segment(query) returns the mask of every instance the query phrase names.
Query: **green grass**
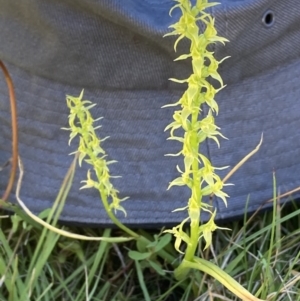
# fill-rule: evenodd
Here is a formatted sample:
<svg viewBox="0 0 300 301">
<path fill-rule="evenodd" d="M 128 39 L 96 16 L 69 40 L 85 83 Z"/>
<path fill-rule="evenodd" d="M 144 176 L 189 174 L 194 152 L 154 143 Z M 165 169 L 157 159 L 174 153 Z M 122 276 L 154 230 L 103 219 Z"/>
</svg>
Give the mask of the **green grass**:
<svg viewBox="0 0 300 301">
<path fill-rule="evenodd" d="M 29 219 L 25 220 L 18 215 L 10 216 L 2 212 L 0 222 L 0 276 L 0 300 L 24 301 L 29 300 L 96 300 L 152 300 L 178 300 L 182 301 L 199 300 L 238 300 L 215 280 L 194 270 L 187 278 L 179 283 L 173 278 L 173 267 L 167 261 L 155 255 L 147 257 L 143 260 L 135 261 L 128 254 L 128 250 L 137 250 L 136 241 L 114 244 L 102 241 L 98 242 L 79 241 L 63 237 L 44 228 Z M 275 206 L 274 210 L 257 215 L 248 222 L 246 218 L 241 221 L 230 222 L 222 225 L 232 229 L 232 231 L 217 231 L 214 236 L 213 248 L 203 253 L 199 251 L 199 256 L 209 259 L 226 271 L 251 292 L 262 299 L 275 300 L 300 300 L 300 268 L 299 264 L 300 246 L 300 205 L 293 202 L 285 206 Z M 71 232 L 84 234 L 90 236 L 103 236 L 107 237 L 124 236 L 119 230 L 63 227 Z M 174 265 L 179 258 L 173 248 L 173 242 L 165 241 L 164 250 L 174 258 Z M 160 229 L 138 232 L 148 238 L 159 233 Z M 52 224 L 57 222 L 52 218 Z M 49 211 L 42 214 L 49 215 Z M 142 247 L 138 246 L 140 252 Z"/>
<path fill-rule="evenodd" d="M 158 301 L 225 300 L 238 300 L 219 283 L 210 277 L 196 270 L 192 271 L 180 283 L 174 279 L 174 269 L 182 259 L 174 249 L 170 233 L 162 234 L 163 229 L 141 230 L 137 233 L 145 239 L 133 240 L 120 243 L 110 242 L 115 238 L 127 236 L 120 230 L 65 227 L 57 224 L 62 209 L 72 182 L 75 166 L 74 161 L 66 175 L 53 207 L 41 213 L 39 217 L 49 223 L 66 231 L 92 237 L 104 237 L 103 241 L 85 241 L 63 236 L 48 229 L 32 219 L 16 206 L 1 202 L 2 206 L 16 213 L 8 216 L 7 211 L 1 210 L 0 216 L 0 300 L 19 301 L 35 300 L 42 301 L 55 300 L 88 301 L 113 300 L 119 301 L 132 300 Z M 274 188 L 274 196 L 273 210 L 236 221 L 221 225 L 233 230 L 229 231 L 215 231 L 212 247 L 204 252 L 200 241 L 197 256 L 212 261 L 233 277 L 253 294 L 262 299 L 273 300 L 300 300 L 300 269 L 299 265 L 300 247 L 299 239 L 300 211 L 300 203 L 292 202 L 285 206 L 276 204 L 276 192 Z M 21 186 L 21 171 L 17 187 L 17 200 Z"/>
</svg>

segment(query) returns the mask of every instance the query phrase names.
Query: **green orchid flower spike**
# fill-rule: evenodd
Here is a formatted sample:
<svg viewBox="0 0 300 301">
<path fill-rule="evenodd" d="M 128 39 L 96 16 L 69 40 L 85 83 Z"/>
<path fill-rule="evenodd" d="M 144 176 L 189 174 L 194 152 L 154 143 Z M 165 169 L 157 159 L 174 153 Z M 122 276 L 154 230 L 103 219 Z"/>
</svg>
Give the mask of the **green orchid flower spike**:
<svg viewBox="0 0 300 301">
<path fill-rule="evenodd" d="M 227 167 L 213 167 L 209 159 L 204 155 L 200 153 L 201 145 L 206 139 L 213 139 L 220 148 L 219 138 L 226 138 L 220 133 L 220 129 L 215 123 L 214 115 L 220 112 L 214 95 L 225 87 L 218 71 L 219 64 L 223 62 L 227 57 L 219 61 L 215 60 L 214 53 L 208 50 L 211 44 L 228 42 L 227 38 L 219 37 L 214 24 L 215 19 L 204 10 L 219 3 L 210 3 L 206 0 L 175 0 L 175 4 L 170 13 L 176 9 L 181 10 L 181 16 L 177 23 L 170 26 L 172 31 L 164 36 L 179 36 L 175 42 L 174 47 L 175 53 L 180 40 L 187 38 L 190 42 L 190 53 L 179 56 L 175 61 L 187 59 L 191 60 L 193 73 L 186 79 L 169 79 L 175 82 L 187 84 L 187 89 L 183 94 L 180 100 L 173 104 L 169 104 L 163 107 L 181 107 L 173 113 L 173 121 L 164 129 L 170 131 L 170 140 L 175 140 L 182 144 L 182 151 L 171 156 L 183 156 L 184 170 L 177 168 L 180 175 L 170 183 L 168 189 L 174 186 L 187 186 L 190 190 L 190 197 L 186 206 L 173 211 L 186 210 L 188 217 L 176 227 L 164 231 L 171 233 L 175 236 L 175 249 L 184 255 L 183 261 L 175 271 L 175 276 L 179 279 L 186 277 L 191 268 L 200 270 L 210 275 L 222 283 L 237 296 L 243 300 L 259 300 L 245 289 L 226 273 L 212 263 L 196 257 L 195 253 L 200 239 L 205 239 L 205 250 L 212 244 L 212 234 L 217 229 L 230 230 L 216 226 L 214 221 L 217 212 L 212 206 L 204 202 L 203 198 L 212 195 L 220 198 L 227 205 L 228 196 L 223 190 L 225 184 L 214 170 L 223 169 Z M 211 216 L 208 222 L 201 224 L 200 219 L 201 210 L 208 212 Z M 208 107 L 208 115 L 201 119 L 204 105 Z M 219 83 L 219 88 L 214 87 L 210 82 L 211 77 Z M 205 30 L 201 33 L 198 26 L 199 21 L 203 23 Z M 185 224 L 189 224 L 189 232 L 184 232 Z M 183 137 L 177 135 L 178 130 L 184 131 Z M 181 244 L 186 244 L 186 249 L 183 253 Z"/>
<path fill-rule="evenodd" d="M 128 198 L 119 199 L 118 192 L 111 183 L 111 179 L 117 176 L 110 176 L 109 165 L 114 163 L 117 161 L 106 161 L 106 154 L 104 150 L 101 146 L 101 143 L 109 137 L 101 139 L 98 138 L 95 131 L 102 126 L 94 126 L 95 122 L 103 118 L 93 119 L 93 118 L 89 110 L 96 105 L 90 103 L 92 102 L 86 100 L 82 100 L 83 94 L 83 90 L 79 96 L 80 97 L 67 96 L 67 104 L 70 110 L 69 123 L 70 137 L 69 144 L 78 134 L 79 138 L 79 144 L 78 148 L 79 156 L 79 165 L 81 166 L 83 160 L 88 164 L 92 166 L 92 171 L 89 169 L 87 173 L 87 179 L 81 182 L 85 184 L 80 189 L 95 188 L 100 192 L 101 198 L 104 202 L 104 206 L 109 214 L 113 210 L 115 213 L 117 210 L 121 211 L 126 215 L 125 209 L 121 206 L 121 202 Z M 93 173 L 95 179 L 91 178 Z"/>
</svg>

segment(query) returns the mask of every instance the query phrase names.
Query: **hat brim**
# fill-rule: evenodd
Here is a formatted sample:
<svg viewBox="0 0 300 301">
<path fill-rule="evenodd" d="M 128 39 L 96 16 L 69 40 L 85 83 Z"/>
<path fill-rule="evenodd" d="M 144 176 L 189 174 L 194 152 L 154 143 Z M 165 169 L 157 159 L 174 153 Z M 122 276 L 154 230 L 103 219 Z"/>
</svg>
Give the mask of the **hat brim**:
<svg viewBox="0 0 300 301">
<path fill-rule="evenodd" d="M 228 165 L 232 167 L 258 144 L 262 133 L 264 133 L 264 140 L 261 149 L 228 181 L 236 185 L 226 187 L 225 191 L 230 195 L 227 208 L 220 200 L 214 200 L 217 210 L 217 219 L 233 219 L 244 214 L 247 202 L 247 211 L 252 212 L 273 196 L 273 171 L 275 171 L 278 192 L 283 193 L 300 186 L 300 161 L 299 104 L 297 100 L 300 90 L 298 79 L 300 75 L 300 62 L 295 62 L 274 73 L 264 74 L 227 87 L 218 96 L 220 111 L 217 122 L 228 140 L 221 141 L 221 148 L 210 142 L 203 151 L 210 157 L 214 166 L 218 167 Z M 163 105 L 176 101 L 181 95 L 181 91 L 156 90 L 138 91 L 109 91 L 86 89 L 83 97 L 97 104 L 92 112 L 95 117 L 104 117 L 100 122 L 102 127 L 99 131 L 99 137 L 111 136 L 102 144 L 109 158 L 119 162 L 111 166 L 111 174 L 122 177 L 113 181 L 122 197 L 130 197 L 123 205 L 127 212 L 127 218 L 121 213 L 117 213 L 122 222 L 132 226 L 160 225 L 168 225 L 180 222 L 187 215 L 183 210 L 172 214 L 172 210 L 185 206 L 189 197 L 189 190 L 180 186 L 167 191 L 168 183 L 178 176 L 176 165 L 181 163 L 181 157 L 165 157 L 166 153 L 176 153 L 180 148 L 179 143 L 167 141 L 168 133 L 164 133 L 164 129 L 172 119 L 172 109 L 161 109 Z M 34 75 L 10 64 L 8 68 L 14 81 L 18 108 L 19 152 L 24 164 L 25 174 L 22 184 L 21 197 L 25 204 L 35 213 L 51 207 L 72 159 L 68 154 L 77 149 L 76 140 L 68 147 L 69 133 L 60 129 L 68 126 L 68 110 L 65 100 L 66 94 L 77 96 L 83 87 L 66 86 Z M 82 185 L 80 181 L 85 180 L 88 166 L 84 164 L 82 168 L 77 167 L 75 178 L 61 217 L 61 221 L 94 225 L 112 225 L 103 208 L 98 192 L 92 189 L 78 190 Z M 7 88 L 5 82 L 0 80 L 0 157 L 3 162 L 11 156 L 11 134 L 9 105 L 7 99 Z M 1 171 L 0 176 L 0 192 L 4 191 L 8 176 L 8 171 Z M 222 177 L 230 170 L 220 172 Z M 201 217 L 206 220 L 208 215 Z M 294 198 L 300 195 L 296 193 Z M 14 200 L 13 194 L 10 200 Z"/>
</svg>

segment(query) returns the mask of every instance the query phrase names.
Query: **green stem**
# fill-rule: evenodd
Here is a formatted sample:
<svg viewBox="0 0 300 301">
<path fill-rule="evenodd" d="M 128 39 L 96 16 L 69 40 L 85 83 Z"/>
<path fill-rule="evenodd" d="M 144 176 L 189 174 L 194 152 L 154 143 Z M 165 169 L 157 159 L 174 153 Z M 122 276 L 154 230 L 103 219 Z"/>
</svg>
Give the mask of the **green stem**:
<svg viewBox="0 0 300 301">
<path fill-rule="evenodd" d="M 139 239 L 140 237 L 137 233 L 133 231 L 120 222 L 117 218 L 112 212 L 111 210 L 108 202 L 106 193 L 104 193 L 103 189 L 100 189 L 100 196 L 106 212 L 109 217 L 114 223 L 117 226 L 129 235 L 135 238 L 135 239 Z"/>
<path fill-rule="evenodd" d="M 184 260 L 189 261 L 191 261 L 193 258 L 195 254 L 198 244 L 198 240 L 199 218 L 198 219 L 198 220 L 193 221 L 193 224 L 191 221 L 190 228 L 190 234 L 191 244 L 188 244 L 187 247 L 184 258 Z"/>
<path fill-rule="evenodd" d="M 177 269 L 176 268 L 175 274 L 178 279 L 182 279 L 187 273 L 189 269 L 186 268 L 183 262 L 187 261 L 188 262 L 193 260 L 198 244 L 199 234 L 198 232 L 200 220 L 200 210 L 199 214 L 191 219 L 190 228 L 190 243 L 186 245 L 188 246 L 185 252 L 184 259 Z M 193 180 L 192 199 L 196 199 L 199 203 L 197 205 L 201 209 L 201 201 L 200 186 L 198 174 L 199 166 L 198 160 L 195 159 L 192 164 L 193 176 Z M 193 143 L 192 147 L 194 151 L 198 152 L 199 145 L 197 139 L 197 133 L 194 133 L 196 137 L 193 137 Z M 193 124 L 196 124 L 198 117 L 198 111 L 192 114 L 191 123 L 193 129 Z M 193 206 L 195 204 L 189 204 Z"/>
<path fill-rule="evenodd" d="M 183 261 L 180 264 L 174 271 L 176 279 L 181 280 L 186 277 L 191 267 L 187 267 L 186 262 L 192 262 L 198 245 L 198 238 L 199 218 L 197 223 L 197 221 L 194 222 L 196 223 L 190 223 L 190 235 L 191 243 L 187 245 L 187 248 L 184 257 Z"/>
</svg>

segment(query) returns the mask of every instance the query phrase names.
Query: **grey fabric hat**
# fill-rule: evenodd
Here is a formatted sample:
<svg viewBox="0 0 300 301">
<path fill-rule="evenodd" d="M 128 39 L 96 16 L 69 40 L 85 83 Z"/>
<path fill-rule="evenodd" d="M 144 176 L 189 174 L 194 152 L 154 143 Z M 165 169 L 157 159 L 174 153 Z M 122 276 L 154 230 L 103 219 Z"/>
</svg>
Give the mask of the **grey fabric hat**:
<svg viewBox="0 0 300 301">
<path fill-rule="evenodd" d="M 163 156 L 180 150 L 181 144 L 166 140 L 168 136 L 163 129 L 172 121 L 172 109 L 160 109 L 163 105 L 177 101 L 184 91 L 184 87 L 170 82 L 169 77 L 186 78 L 190 73 L 189 61 L 174 62 L 174 38 L 162 38 L 168 31 L 168 26 L 177 20 L 180 13 L 175 10 L 171 19 L 168 11 L 175 3 L 170 0 L 112 0 L 92 1 L 86 0 L 32 1 L 0 0 L 0 59 L 5 62 L 14 81 L 17 99 L 19 130 L 19 148 L 25 170 L 21 193 L 21 198 L 31 210 L 37 213 L 51 206 L 73 157 L 67 155 L 77 147 L 75 142 L 68 147 L 68 132 L 60 129 L 67 126 L 68 110 L 65 99 L 66 94 L 77 96 L 84 87 L 84 98 L 98 104 L 92 112 L 95 117 L 104 116 L 99 133 L 100 137 L 111 136 L 102 144 L 110 158 L 119 162 L 111 166 L 111 174 L 123 176 L 113 182 L 123 197 L 131 197 L 124 204 L 127 214 L 126 219 L 121 212 L 117 216 L 127 224 L 139 226 L 176 224 L 185 217 L 185 212 L 171 213 L 174 209 L 185 206 L 190 192 L 184 188 L 178 187 L 166 190 L 169 182 L 178 176 L 176 166 L 183 158 Z M 212 12 L 216 19 L 216 26 L 220 35 L 231 40 L 226 46 L 217 44 L 214 50 L 217 57 L 232 56 L 221 65 L 219 70 L 227 87 L 216 96 L 221 110 L 216 121 L 222 132 L 230 140 L 222 140 L 220 149 L 208 140 L 206 154 L 215 166 L 233 166 L 257 145 L 263 131 L 264 139 L 261 149 L 229 180 L 236 185 L 227 187 L 226 191 L 230 196 L 227 209 L 219 199 L 214 200 L 218 219 L 232 219 L 244 214 L 246 203 L 249 197 L 248 212 L 254 211 L 272 197 L 273 191 L 272 173 L 275 169 L 278 188 L 281 194 L 300 186 L 300 11 L 300 0 L 221 0 L 221 5 L 214 7 Z M 74 184 L 61 217 L 62 221 L 95 225 L 111 225 L 96 190 L 79 190 L 81 180 L 85 180 L 87 167 L 77 168 Z M 0 165 L 11 157 L 11 139 L 10 112 L 5 81 L 0 79 Z M 0 173 L 0 194 L 4 191 L 7 183 L 9 168 Z M 179 45 L 178 52 L 184 53 L 188 46 L 184 42 Z M 221 177 L 228 171 L 222 171 Z M 10 199 L 15 200 L 12 193 Z"/>
</svg>

